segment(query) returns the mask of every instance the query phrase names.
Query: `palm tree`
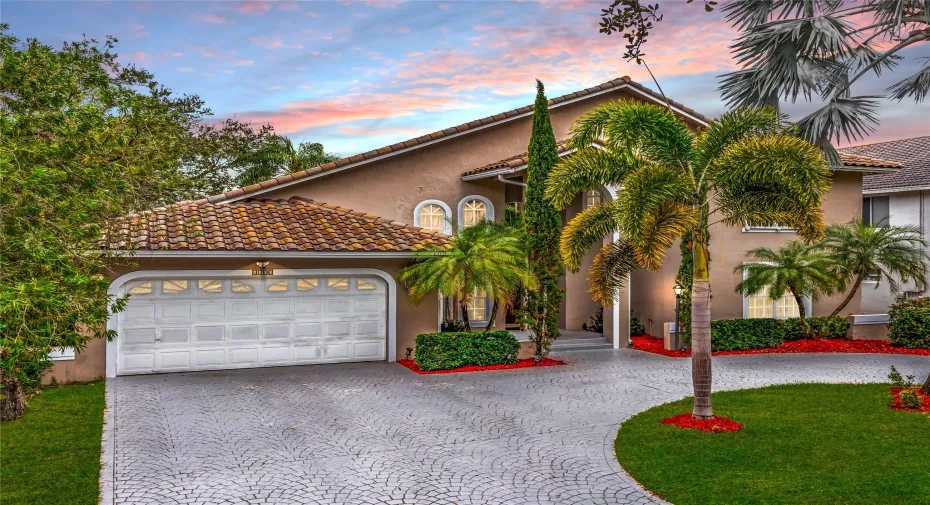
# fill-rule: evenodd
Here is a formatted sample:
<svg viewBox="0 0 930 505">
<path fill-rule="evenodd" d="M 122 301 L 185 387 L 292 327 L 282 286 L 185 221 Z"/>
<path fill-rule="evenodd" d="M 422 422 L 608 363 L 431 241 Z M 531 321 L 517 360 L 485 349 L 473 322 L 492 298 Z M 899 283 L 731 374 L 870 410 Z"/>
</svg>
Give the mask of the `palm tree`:
<svg viewBox="0 0 930 505">
<path fill-rule="evenodd" d="M 468 308 L 476 291 L 484 291 L 493 304 L 486 331 L 492 331 L 500 302 L 507 300 L 519 285 L 533 285 L 527 258 L 525 234 L 518 228 L 507 224 L 485 221 L 460 230 L 448 248 L 434 247 L 416 252 L 412 263 L 398 273 L 398 279 L 407 286 L 410 302 L 418 306 L 427 295 L 437 292 L 453 296 L 458 300 L 467 331 L 471 331 Z"/>
<path fill-rule="evenodd" d="M 633 101 L 608 102 L 586 113 L 573 125 L 571 142 L 576 152 L 559 163 L 547 180 L 547 195 L 556 208 L 565 208 L 577 194 L 595 186 L 619 187 L 614 200 L 589 208 L 577 215 L 563 230 L 561 250 L 566 266 L 577 272 L 584 254 L 596 243 L 618 231 L 622 240 L 606 245 L 596 257 L 589 275 L 593 298 L 605 305 L 612 304 L 630 272 L 640 266 L 655 271 L 661 266 L 666 250 L 680 238 L 689 242 L 693 255 L 692 316 L 692 377 L 695 396 L 693 414 L 696 418 L 711 418 L 710 289 L 707 236 L 712 219 L 728 225 L 770 226 L 777 224 L 794 227 L 802 238 L 815 241 L 824 231 L 820 205 L 830 185 L 830 172 L 819 149 L 795 136 L 794 129 L 784 123 L 784 117 L 772 108 L 744 108 L 729 112 L 695 135 L 669 109 Z M 606 147 L 601 149 L 591 146 L 598 138 Z"/>
<path fill-rule="evenodd" d="M 337 160 L 340 156 L 325 152 L 322 143 L 301 142 L 295 150 L 293 142 L 285 136 L 272 135 L 255 151 L 249 154 L 246 161 L 247 168 L 235 179 L 240 186 L 246 186 L 270 179 L 280 175 L 306 170 L 319 165 Z"/>
<path fill-rule="evenodd" d="M 918 290 L 922 291 L 927 288 L 928 280 L 927 254 L 923 250 L 928 247 L 928 243 L 922 236 L 918 226 L 884 226 L 874 227 L 866 224 L 859 218 L 846 225 L 835 224 L 828 227 L 820 246 L 834 257 L 840 281 L 840 291 L 845 291 L 847 285 L 852 280 L 852 287 L 847 296 L 830 315 L 835 317 L 846 307 L 860 288 L 863 281 L 867 276 L 877 275 L 879 283 L 883 281 L 887 282 L 892 293 L 899 293 L 899 279 L 903 281 L 913 279 Z"/>
<path fill-rule="evenodd" d="M 799 309 L 799 318 L 806 327 L 806 311 L 804 301 L 805 296 L 815 299 L 822 294 L 831 294 L 837 288 L 838 280 L 833 268 L 835 264 L 831 256 L 813 247 L 793 239 L 777 250 L 762 247 L 751 250 L 746 254 L 755 261 L 743 263 L 734 269 L 735 273 L 747 272 L 745 279 L 737 285 L 736 291 L 746 296 L 756 295 L 768 286 L 772 300 L 782 297 L 782 293 L 789 293 L 794 297 Z"/>
</svg>

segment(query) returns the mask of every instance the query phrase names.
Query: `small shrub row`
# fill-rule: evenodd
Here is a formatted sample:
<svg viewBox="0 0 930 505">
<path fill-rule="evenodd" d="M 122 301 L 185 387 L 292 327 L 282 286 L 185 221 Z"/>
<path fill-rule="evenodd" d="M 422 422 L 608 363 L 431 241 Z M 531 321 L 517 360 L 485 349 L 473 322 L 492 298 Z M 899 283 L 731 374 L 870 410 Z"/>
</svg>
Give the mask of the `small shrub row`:
<svg viewBox="0 0 930 505">
<path fill-rule="evenodd" d="M 901 300 L 893 304 L 889 311 L 890 318 L 889 322 L 890 338 L 892 345 L 909 348 L 930 348 L 930 297 Z"/>
<path fill-rule="evenodd" d="M 485 332 L 452 332 L 419 334 L 416 339 L 415 361 L 419 368 L 425 371 L 452 369 L 464 366 L 485 366 L 499 364 L 511 364 L 517 362 L 520 345 L 512 333 L 505 331 Z"/>
<path fill-rule="evenodd" d="M 808 338 L 828 338 L 833 339 L 846 338 L 849 324 L 847 319 L 839 317 L 812 317 L 807 319 L 810 330 L 806 329 L 800 319 L 796 318 L 783 320 L 771 319 L 737 319 L 712 321 L 712 351 L 720 351 L 748 350 L 779 347 L 785 340 L 798 340 Z"/>
</svg>

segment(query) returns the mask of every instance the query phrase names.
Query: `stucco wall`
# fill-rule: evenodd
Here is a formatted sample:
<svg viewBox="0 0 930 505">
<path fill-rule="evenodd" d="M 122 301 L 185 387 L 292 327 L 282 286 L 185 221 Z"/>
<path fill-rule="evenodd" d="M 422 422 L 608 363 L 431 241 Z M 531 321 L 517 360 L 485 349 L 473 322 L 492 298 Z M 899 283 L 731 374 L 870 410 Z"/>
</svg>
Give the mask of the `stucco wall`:
<svg viewBox="0 0 930 505">
<path fill-rule="evenodd" d="M 402 359 L 408 347 L 415 347 L 415 338 L 417 334 L 438 331 L 438 298 L 428 297 L 416 308 L 408 302 L 407 291 L 398 284 L 397 291 L 397 356 Z M 136 265 L 116 268 L 111 275 L 113 279 L 131 271 L 148 270 L 214 270 L 221 271 L 242 270 L 243 274 L 249 275 L 257 260 L 265 259 L 258 255 L 253 258 L 140 258 L 135 260 Z M 45 377 L 46 382 L 54 378 L 59 382 L 86 381 L 105 375 L 106 354 L 106 343 L 102 340 L 94 340 L 83 353 L 78 353 L 73 361 L 57 361 Z M 410 260 L 402 258 L 380 258 L 320 259 L 297 258 L 293 259 L 275 259 L 270 262 L 270 269 L 317 269 L 372 268 L 382 270 L 392 276 Z M 499 314 L 498 326 L 502 327 L 503 314 Z"/>
<path fill-rule="evenodd" d="M 731 319 L 743 317 L 743 300 L 741 295 L 735 292 L 736 285 L 742 280 L 742 272 L 734 272 L 735 267 L 747 260 L 746 252 L 757 247 L 776 248 L 798 237 L 792 232 L 745 232 L 738 228 L 717 224 L 710 228 L 710 273 L 712 292 L 712 319 Z M 654 273 L 641 270 L 634 273 L 631 286 L 633 312 L 646 326 L 646 331 L 655 336 L 661 336 L 664 322 L 674 322 L 675 310 L 674 283 L 680 259 L 677 242 L 670 250 L 661 269 Z M 823 201 L 825 223 L 846 223 L 861 215 L 861 194 L 862 174 L 854 172 L 834 172 L 832 188 Z M 845 294 L 818 299 L 813 304 L 814 316 L 828 315 L 842 300 Z M 860 314 L 861 290 L 841 314 Z"/>
</svg>

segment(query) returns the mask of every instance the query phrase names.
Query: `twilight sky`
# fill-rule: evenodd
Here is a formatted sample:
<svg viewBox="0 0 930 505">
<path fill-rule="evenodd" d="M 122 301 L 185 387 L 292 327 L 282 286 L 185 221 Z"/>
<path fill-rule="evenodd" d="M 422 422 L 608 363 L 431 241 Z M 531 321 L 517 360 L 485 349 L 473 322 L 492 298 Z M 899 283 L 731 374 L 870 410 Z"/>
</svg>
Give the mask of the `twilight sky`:
<svg viewBox="0 0 930 505">
<path fill-rule="evenodd" d="M 219 118 L 229 116 L 274 124 L 276 131 L 294 139 L 322 142 L 329 151 L 350 155 L 532 103 L 535 77 L 545 82 L 550 97 L 595 85 L 626 74 L 655 90 L 644 69 L 621 59 L 624 40 L 617 34 L 609 36 L 598 33 L 599 11 L 608 1 L 419 1 L 385 0 L 306 2 L 280 1 L 71 1 L 67 2 L 3 0 L 0 17 L 19 38 L 35 37 L 56 47 L 65 41 L 110 35 L 118 37 L 120 59 L 151 70 L 159 81 L 179 93 L 198 93 Z M 658 0 L 665 15 L 646 46 L 647 60 L 668 96 L 712 117 L 726 110 L 717 90 L 718 75 L 733 68 L 727 47 L 736 35 L 718 12 L 707 14 L 701 1 L 687 4 L 682 0 Z M 882 126 L 865 143 L 930 134 L 930 103 L 886 102 L 881 111 Z M 854 93 L 876 94 L 930 57 L 930 43 L 905 52 L 897 73 L 864 81 Z M 813 107 L 801 103 L 785 108 L 797 120 Z"/>
</svg>

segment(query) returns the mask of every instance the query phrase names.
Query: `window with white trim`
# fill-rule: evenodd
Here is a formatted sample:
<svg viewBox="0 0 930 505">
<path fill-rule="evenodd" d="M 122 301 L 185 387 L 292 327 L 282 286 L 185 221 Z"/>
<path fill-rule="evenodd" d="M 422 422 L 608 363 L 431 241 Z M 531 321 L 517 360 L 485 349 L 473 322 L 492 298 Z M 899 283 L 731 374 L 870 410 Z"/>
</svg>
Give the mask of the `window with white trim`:
<svg viewBox="0 0 930 505">
<path fill-rule="evenodd" d="M 602 203 L 602 197 L 601 192 L 597 189 L 592 189 L 585 192 L 583 199 L 583 208 L 586 209 L 598 205 Z"/>
<path fill-rule="evenodd" d="M 447 217 L 444 209 L 438 205 L 434 204 L 428 204 L 421 208 L 418 215 L 420 227 L 430 231 L 443 232 L 445 229 L 445 225 Z"/>
<path fill-rule="evenodd" d="M 488 315 L 488 301 L 486 292 L 481 289 L 475 289 L 473 292 L 471 301 L 467 306 L 469 322 L 480 322 L 487 321 Z"/>
<path fill-rule="evenodd" d="M 763 290 L 753 295 L 748 296 L 744 296 L 745 318 L 771 318 L 782 319 L 799 317 L 800 313 L 797 303 L 793 295 L 786 291 L 782 296 L 772 299 L 770 289 L 767 285 Z M 810 315 L 809 307 L 810 303 L 809 299 L 805 296 L 805 305 L 808 315 Z"/>
<path fill-rule="evenodd" d="M 485 220 L 487 215 L 487 206 L 483 201 L 477 200 L 470 200 L 464 203 L 462 212 L 463 214 L 463 226 L 468 227 Z"/>
</svg>

